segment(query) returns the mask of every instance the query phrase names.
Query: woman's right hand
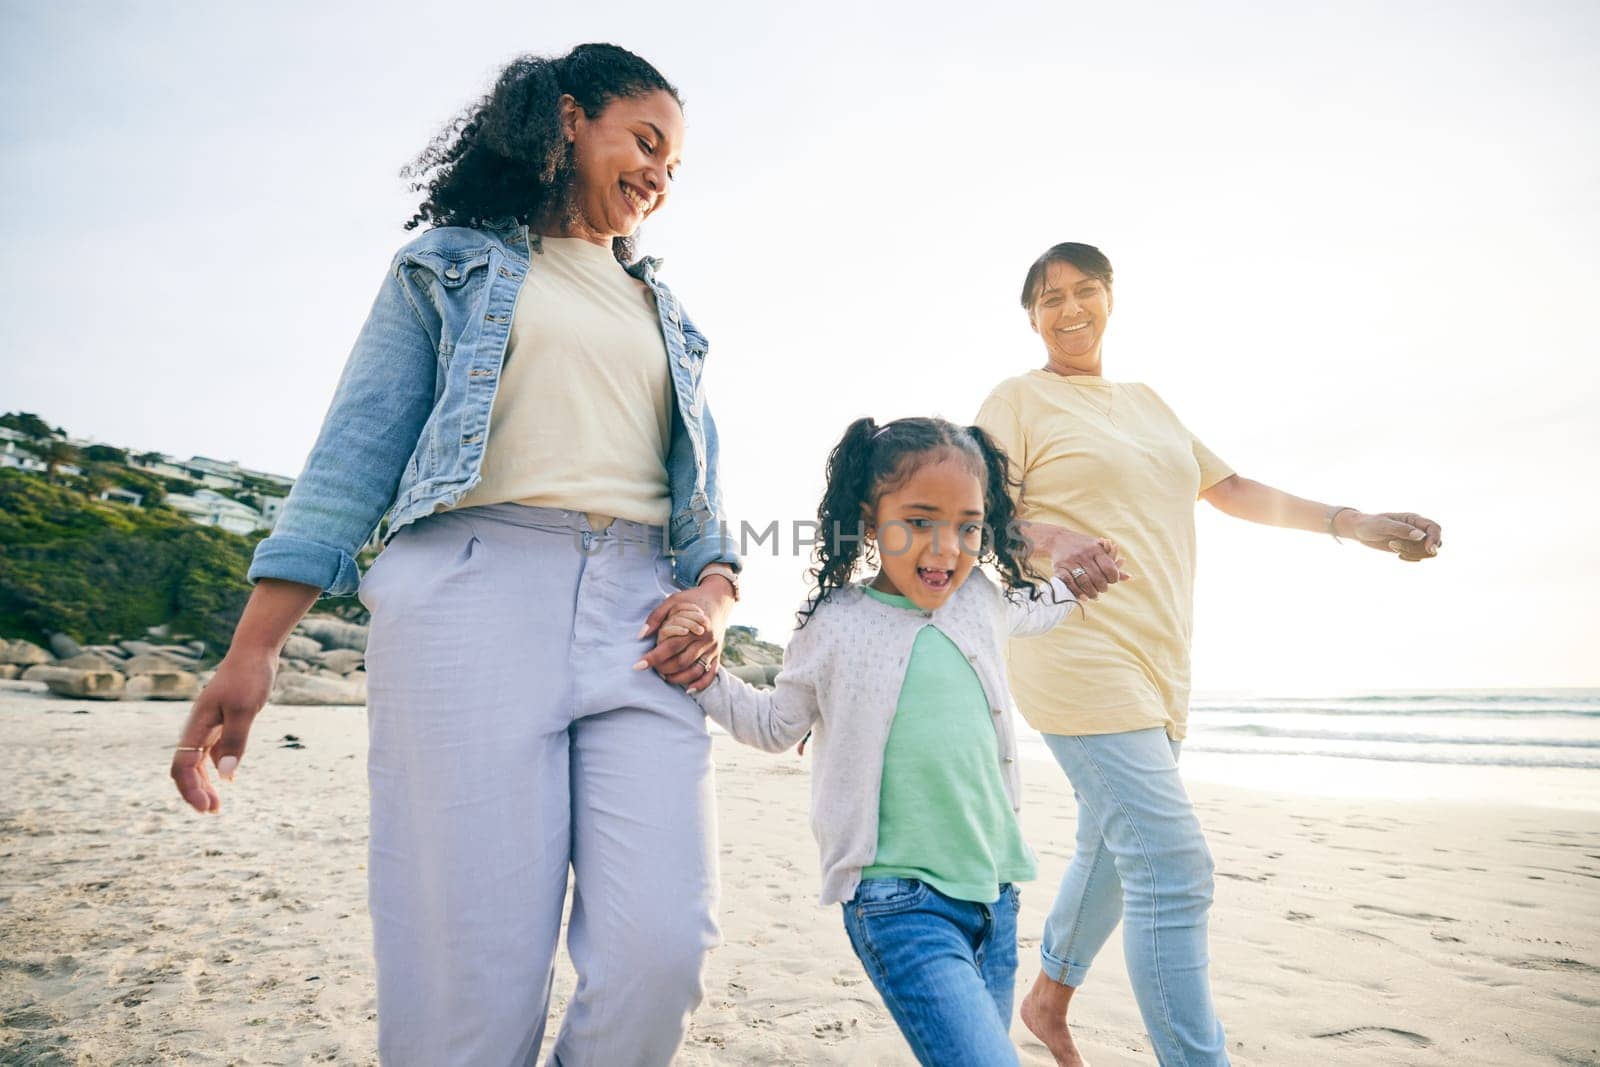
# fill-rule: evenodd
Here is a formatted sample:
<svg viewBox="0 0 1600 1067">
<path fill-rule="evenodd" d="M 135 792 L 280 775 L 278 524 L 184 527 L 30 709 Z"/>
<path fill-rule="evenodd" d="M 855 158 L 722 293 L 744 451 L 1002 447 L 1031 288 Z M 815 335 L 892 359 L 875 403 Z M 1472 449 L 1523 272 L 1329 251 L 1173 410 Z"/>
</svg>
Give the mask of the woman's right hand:
<svg viewBox="0 0 1600 1067">
<path fill-rule="evenodd" d="M 1035 553 L 1048 555 L 1052 559 L 1054 573 L 1081 599 L 1095 600 L 1117 582 L 1131 578 L 1122 568 L 1116 547 L 1112 542 L 1048 523 L 1031 522 L 1026 524 L 1022 534 L 1033 543 Z"/>
<path fill-rule="evenodd" d="M 270 697 L 277 669 L 277 652 L 231 650 L 194 703 L 178 741 L 171 765 L 171 775 L 182 798 L 199 813 L 214 813 L 220 810 L 221 798 L 207 771 L 206 760 L 209 755 L 220 777 L 231 782 L 243 755 L 252 721 Z"/>
</svg>

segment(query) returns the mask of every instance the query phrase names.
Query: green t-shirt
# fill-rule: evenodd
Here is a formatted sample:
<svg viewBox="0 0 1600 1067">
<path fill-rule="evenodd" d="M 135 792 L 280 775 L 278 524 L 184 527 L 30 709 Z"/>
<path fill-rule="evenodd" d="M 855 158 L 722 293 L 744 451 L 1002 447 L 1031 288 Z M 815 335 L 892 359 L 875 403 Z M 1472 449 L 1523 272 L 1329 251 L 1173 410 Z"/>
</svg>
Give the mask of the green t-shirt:
<svg viewBox="0 0 1600 1067">
<path fill-rule="evenodd" d="M 996 758 L 996 734 L 988 701 L 975 671 L 952 640 L 930 623 L 916 638 L 884 753 L 875 862 L 862 870 L 862 878 L 887 877 L 916 878 L 955 899 L 987 903 L 997 900 L 1000 884 L 1034 879 L 1036 872 L 1033 854 L 1024 841 L 1003 784 Z M 866 593 L 885 604 L 919 611 L 909 599 L 868 588 Z"/>
</svg>

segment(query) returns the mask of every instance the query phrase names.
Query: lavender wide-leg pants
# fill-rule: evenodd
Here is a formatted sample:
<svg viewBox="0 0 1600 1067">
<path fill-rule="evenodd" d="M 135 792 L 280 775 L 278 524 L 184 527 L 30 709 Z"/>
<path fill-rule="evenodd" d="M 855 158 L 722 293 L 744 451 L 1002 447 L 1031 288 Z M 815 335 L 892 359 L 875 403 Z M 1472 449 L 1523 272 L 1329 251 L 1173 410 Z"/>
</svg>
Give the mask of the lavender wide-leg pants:
<svg viewBox="0 0 1600 1067">
<path fill-rule="evenodd" d="M 630 668 L 654 643 L 636 637 L 646 615 L 673 589 L 658 530 L 620 520 L 598 534 L 579 512 L 505 504 L 433 515 L 399 531 L 362 584 L 362 598 L 373 614 L 368 651 L 371 803 L 369 886 L 378 979 L 379 1052 L 385 1065 L 533 1065 L 543 1040 L 569 868 L 574 892 L 566 945 L 579 978 L 550 1060 L 564 1067 L 668 1064 L 680 1045 L 690 1013 L 702 999 L 702 960 L 718 938 L 715 818 L 710 744 L 702 713 L 692 699 L 651 672 Z"/>
</svg>

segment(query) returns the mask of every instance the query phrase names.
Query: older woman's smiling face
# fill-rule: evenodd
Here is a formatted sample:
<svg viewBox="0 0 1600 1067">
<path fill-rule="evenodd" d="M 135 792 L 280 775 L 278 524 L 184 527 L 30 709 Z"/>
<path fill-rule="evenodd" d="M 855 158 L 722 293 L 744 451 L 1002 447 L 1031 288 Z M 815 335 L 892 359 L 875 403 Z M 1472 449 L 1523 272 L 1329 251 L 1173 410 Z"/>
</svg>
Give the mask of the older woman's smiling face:
<svg viewBox="0 0 1600 1067">
<path fill-rule="evenodd" d="M 1101 345 L 1113 302 L 1111 290 L 1099 279 L 1088 275 L 1072 264 L 1057 262 L 1050 264 L 1029 314 L 1030 323 L 1046 344 L 1050 371 L 1065 375 L 1101 375 Z"/>
</svg>

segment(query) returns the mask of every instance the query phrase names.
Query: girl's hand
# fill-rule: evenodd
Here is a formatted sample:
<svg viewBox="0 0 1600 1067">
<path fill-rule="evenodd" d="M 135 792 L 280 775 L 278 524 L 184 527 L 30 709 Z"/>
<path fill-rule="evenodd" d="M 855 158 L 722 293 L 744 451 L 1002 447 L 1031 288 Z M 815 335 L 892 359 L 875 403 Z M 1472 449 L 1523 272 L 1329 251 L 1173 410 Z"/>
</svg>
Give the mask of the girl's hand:
<svg viewBox="0 0 1600 1067">
<path fill-rule="evenodd" d="M 656 634 L 658 645 L 664 640 L 676 637 L 704 635 L 710 628 L 710 619 L 698 605 L 681 604 L 673 609 Z"/>
<path fill-rule="evenodd" d="M 1369 514 L 1346 510 L 1335 517 L 1335 534 L 1358 542 L 1372 549 L 1397 554 L 1402 561 L 1415 562 L 1434 557 L 1442 546 L 1442 530 L 1440 525 L 1415 513 L 1391 513 Z"/>
<path fill-rule="evenodd" d="M 672 594 L 651 612 L 639 634 L 640 639 L 665 630 L 669 622 L 680 612 L 688 612 L 678 623 L 689 632 L 669 636 L 659 633 L 657 646 L 634 665 L 635 670 L 653 669 L 670 684 L 682 687 L 691 694 L 710 686 L 719 666 L 723 640 L 734 600 L 725 581 L 708 581 L 704 584 Z M 694 633 L 693 626 L 698 626 L 702 632 Z"/>
<path fill-rule="evenodd" d="M 270 696 L 277 669 L 276 652 L 229 652 L 193 705 L 174 752 L 170 773 L 182 798 L 199 813 L 218 813 L 222 800 L 206 769 L 208 755 L 222 778 L 231 782 L 243 755 L 252 722 Z"/>
</svg>

